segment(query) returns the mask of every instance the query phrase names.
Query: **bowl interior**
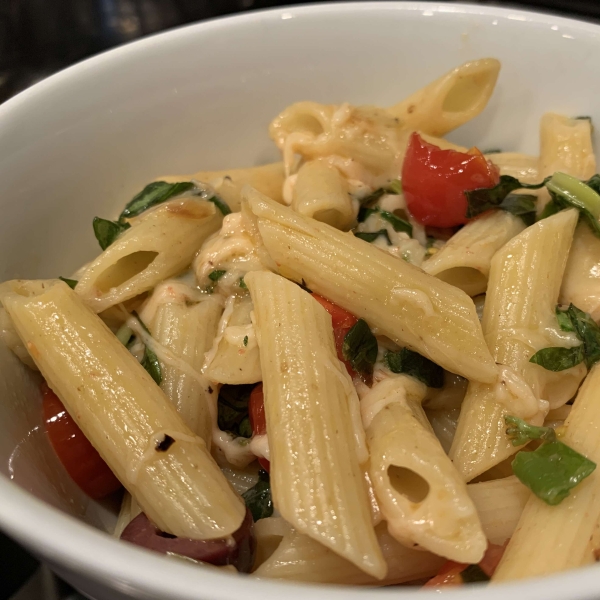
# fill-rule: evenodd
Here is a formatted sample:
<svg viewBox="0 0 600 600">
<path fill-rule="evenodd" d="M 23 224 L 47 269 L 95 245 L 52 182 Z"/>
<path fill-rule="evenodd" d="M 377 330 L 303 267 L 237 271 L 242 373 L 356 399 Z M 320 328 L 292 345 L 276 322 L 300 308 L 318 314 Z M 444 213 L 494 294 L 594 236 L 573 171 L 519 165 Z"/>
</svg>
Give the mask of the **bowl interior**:
<svg viewBox="0 0 600 600">
<path fill-rule="evenodd" d="M 450 136 L 457 143 L 538 153 L 538 121 L 544 112 L 553 111 L 569 115 L 588 115 L 600 123 L 595 75 L 600 69 L 600 28 L 563 19 L 505 9 L 417 3 L 360 3 L 275 10 L 204 23 L 153 37 L 94 58 L 46 80 L 0 107 L 0 177 L 5 191 L 0 199 L 0 279 L 67 276 L 98 253 L 90 222 L 95 215 L 111 218 L 143 185 L 159 175 L 254 165 L 276 160 L 278 155 L 266 132 L 270 120 L 287 105 L 300 100 L 339 103 L 390 105 L 452 68 L 470 59 L 490 56 L 501 59 L 503 67 L 496 92 L 484 114 Z M 70 481 L 51 451 L 42 426 L 38 379 L 0 344 L 0 472 L 41 499 L 100 528 L 110 528 L 111 510 L 87 500 Z"/>
</svg>

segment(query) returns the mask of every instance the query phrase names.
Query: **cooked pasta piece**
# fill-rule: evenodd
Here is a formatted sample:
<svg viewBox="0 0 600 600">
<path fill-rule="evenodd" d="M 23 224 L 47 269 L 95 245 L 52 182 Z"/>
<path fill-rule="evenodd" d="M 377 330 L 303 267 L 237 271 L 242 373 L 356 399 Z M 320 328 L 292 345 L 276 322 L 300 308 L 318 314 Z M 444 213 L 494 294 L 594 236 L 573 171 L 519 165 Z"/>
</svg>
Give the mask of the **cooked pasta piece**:
<svg viewBox="0 0 600 600">
<path fill-rule="evenodd" d="M 152 522 L 163 531 L 177 536 L 200 539 L 222 538 L 239 529 L 245 514 L 245 507 L 228 483 L 207 450 L 205 443 L 186 426 L 168 399 L 138 362 L 106 326 L 65 283 L 51 280 L 46 282 L 15 281 L 4 285 L 0 299 L 11 318 L 18 333 L 49 385 L 59 397 L 72 417 Z"/>
<path fill-rule="evenodd" d="M 600 473 L 597 469 L 582 482 L 558 506 L 550 506 L 532 494 L 528 501 L 515 532 L 493 578 L 495 582 L 547 575 L 586 564 L 591 560 L 590 542 L 600 515 Z M 596 463 L 600 463 L 600 366 L 596 364 L 579 391 L 560 438 L 562 442 Z"/>
<path fill-rule="evenodd" d="M 115 527 L 113 532 L 113 536 L 118 539 L 120 538 L 123 531 L 131 521 L 141 513 L 141 510 L 134 498 L 128 492 L 124 492 L 121 506 Z"/>
<path fill-rule="evenodd" d="M 420 130 L 433 136 L 442 136 L 477 116 L 486 106 L 494 89 L 500 69 L 500 63 L 497 59 L 488 58 L 468 62 L 452 70 L 438 79 L 422 88 L 401 102 L 387 109 L 391 114 L 400 119 L 404 127 L 414 130 Z"/>
<path fill-rule="evenodd" d="M 123 302 L 151 289 L 165 279 L 179 273 L 191 263 L 193 257 L 206 238 L 221 227 L 222 216 L 213 203 L 189 198 L 173 200 L 148 211 L 132 221 L 132 225 L 95 260 L 86 269 L 76 287 L 76 291 L 88 306 L 98 313 L 116 304 Z"/>
<path fill-rule="evenodd" d="M 512 152 L 498 152 L 500 153 L 485 154 L 486 158 L 496 165 L 500 170 L 500 175 L 508 175 L 516 178 L 523 183 L 532 184 L 536 184 L 540 182 L 542 178 L 539 173 L 539 161 L 538 157 L 531 156 Z"/>
<path fill-rule="evenodd" d="M 475 508 L 468 495 L 466 485 L 453 466 L 435 435 L 421 406 L 427 386 L 412 377 L 400 375 L 379 381 L 361 400 L 361 408 L 370 454 L 369 473 L 380 508 L 391 535 L 408 547 L 416 545 L 458 562 L 477 563 L 482 559 L 487 545 Z"/>
<path fill-rule="evenodd" d="M 466 225 L 454 235 L 448 241 L 440 250 L 422 264 L 423 270 L 428 273 L 461 289 L 471 296 L 475 296 L 486 291 L 492 257 L 504 244 L 525 229 L 525 225 L 521 219 L 505 211 L 493 211 L 474 220 Z"/>
<path fill-rule="evenodd" d="M 494 382 L 497 376 L 497 369 L 485 344 L 473 302 L 464 292 L 423 272 L 414 266 L 386 254 L 350 234 L 343 233 L 325 224 L 306 218 L 274 202 L 254 190 L 246 189 L 247 205 L 245 209 L 247 227 L 254 227 L 254 234 L 264 246 L 282 275 L 299 282 L 304 280 L 310 289 L 360 317 L 402 346 L 407 346 L 426 356 L 446 369 L 475 381 Z"/>
<path fill-rule="evenodd" d="M 492 261 L 482 324 L 487 343 L 497 363 L 504 366 L 502 383 L 489 385 L 471 382 L 463 403 L 456 433 L 450 453 L 452 460 L 465 479 L 469 481 L 510 456 L 517 450 L 505 434 L 504 416 L 508 414 L 526 419 L 535 424 L 541 425 L 549 406 L 553 408 L 566 402 L 573 396 L 586 372 L 583 364 L 556 374 L 529 362 L 530 357 L 540 349 L 550 346 L 572 347 L 580 344 L 575 335 L 562 332 L 555 317 L 555 308 L 567 258 L 578 216 L 577 211 L 570 209 L 538 222 L 507 243 L 494 257 Z"/>
<path fill-rule="evenodd" d="M 210 449 L 217 391 L 210 385 L 210 381 L 200 375 L 205 355 L 212 345 L 222 310 L 222 302 L 219 298 L 212 296 L 199 303 L 190 305 L 185 297 L 179 297 L 178 301 L 160 304 L 152 321 L 148 323 L 151 333 L 158 343 L 167 348 L 179 359 L 197 372 L 195 377 L 187 370 L 183 370 L 175 364 L 166 364 L 161 361 L 161 369 L 162 377 L 161 388 L 169 398 L 188 427 L 206 443 L 208 449 Z"/>
<path fill-rule="evenodd" d="M 189 175 L 160 177 L 159 180 L 172 183 L 184 181 L 198 181 L 210 185 L 218 195 L 229 207 L 234 212 L 239 211 L 241 203 L 241 191 L 245 185 L 250 185 L 279 203 L 283 201 L 282 193 L 284 180 L 284 170 L 282 162 L 278 162 L 265 165 L 254 167 L 212 171 L 200 171 Z"/>
<path fill-rule="evenodd" d="M 322 161 L 309 161 L 302 166 L 298 172 L 293 192 L 292 209 L 301 214 L 326 223 L 341 230 L 348 230 L 356 221 L 356 213 L 359 206 L 354 207 L 353 201 L 349 193 L 348 185 L 345 179 L 336 168 Z"/>
<path fill-rule="evenodd" d="M 426 410 L 425 412 L 428 420 L 432 428 L 444 451 L 448 454 L 454 437 L 460 412 L 460 407 L 455 408 L 436 410 Z"/>
<path fill-rule="evenodd" d="M 386 566 L 379 548 L 371 521 L 370 506 L 359 461 L 361 456 L 367 457 L 363 431 L 357 434 L 352 417 L 352 405 L 358 407 L 358 398 L 351 380 L 336 354 L 330 316 L 324 308 L 296 284 L 270 272 L 252 272 L 245 278 L 254 303 L 255 322 L 263 372 L 266 420 L 271 460 L 271 485 L 274 505 L 284 518 L 297 530 L 321 542 L 377 579 L 385 577 Z"/>
</svg>

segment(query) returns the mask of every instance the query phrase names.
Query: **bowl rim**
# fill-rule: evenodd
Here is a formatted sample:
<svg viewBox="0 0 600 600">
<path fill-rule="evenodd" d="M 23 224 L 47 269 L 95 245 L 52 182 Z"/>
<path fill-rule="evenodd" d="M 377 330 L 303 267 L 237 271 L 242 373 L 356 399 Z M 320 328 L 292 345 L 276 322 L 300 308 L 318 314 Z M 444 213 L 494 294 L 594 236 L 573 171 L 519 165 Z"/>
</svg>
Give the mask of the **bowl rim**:
<svg viewBox="0 0 600 600">
<path fill-rule="evenodd" d="M 107 534 L 42 501 L 1 475 L 0 480 L 0 527 L 35 553 L 92 581 L 111 585 L 116 591 L 183 600 L 197 599 L 199 595 L 210 596 L 211 600 L 227 600 L 241 592 L 250 600 L 263 600 L 265 593 L 285 594 L 289 600 L 304 600 L 307 592 L 326 594 L 334 600 L 363 600 L 372 588 L 288 582 L 235 577 L 209 566 L 188 565 L 119 541 Z M 444 4 L 433 2 L 377 2 L 326 3 L 261 10 L 207 20 L 158 33 L 123 45 L 82 61 L 43 80 L 0 105 L 0 128 L 16 109 L 27 110 L 27 105 L 90 69 L 100 69 L 118 62 L 123 56 L 143 53 L 150 46 L 200 34 L 206 31 L 268 20 L 341 12 L 345 14 L 378 11 L 426 12 L 433 14 L 458 14 L 511 19 L 541 25 L 556 25 L 581 33 L 592 33 L 600 38 L 600 25 L 543 12 L 460 3 Z M 504 600 L 509 593 L 515 600 L 538 597 L 543 589 L 545 600 L 590 600 L 596 595 L 599 573 L 597 568 L 585 568 L 560 574 L 489 587 L 484 591 L 486 600 Z M 401 594 L 406 600 L 432 600 L 438 597 L 437 592 L 406 588 L 402 590 L 383 588 L 377 594 Z M 483 591 L 478 584 L 444 592 L 450 599 L 477 599 Z"/>
</svg>

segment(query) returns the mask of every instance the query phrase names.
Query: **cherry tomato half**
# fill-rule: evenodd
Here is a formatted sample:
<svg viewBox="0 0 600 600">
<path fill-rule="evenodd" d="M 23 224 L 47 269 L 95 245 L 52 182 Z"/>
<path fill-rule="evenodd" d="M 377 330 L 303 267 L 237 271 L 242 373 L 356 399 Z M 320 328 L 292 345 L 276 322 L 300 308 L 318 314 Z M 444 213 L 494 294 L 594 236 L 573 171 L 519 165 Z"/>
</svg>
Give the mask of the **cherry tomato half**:
<svg viewBox="0 0 600 600">
<path fill-rule="evenodd" d="M 262 435 L 266 434 L 266 421 L 264 401 L 263 384 L 259 382 L 253 389 L 250 395 L 248 408 L 251 427 L 252 427 L 253 435 Z M 270 472 L 270 462 L 264 458 L 259 458 L 258 461 L 262 468 L 269 472 Z"/>
<path fill-rule="evenodd" d="M 69 414 L 60 400 L 44 382 L 42 386 L 43 402 L 43 412 L 46 429 L 52 446 L 58 457 L 72 479 L 89 497 L 96 499 L 102 498 L 121 488 L 121 484 Z"/>
<path fill-rule="evenodd" d="M 464 192 L 480 188 L 494 187 L 499 182 L 499 172 L 496 166 L 486 160 L 479 150 L 474 149 L 466 153 L 442 149 L 425 141 L 416 132 L 411 135 L 402 170 L 402 187 L 408 210 L 420 224 L 442 228 L 451 227 L 469 222 L 466 217 L 467 201 Z"/>
</svg>

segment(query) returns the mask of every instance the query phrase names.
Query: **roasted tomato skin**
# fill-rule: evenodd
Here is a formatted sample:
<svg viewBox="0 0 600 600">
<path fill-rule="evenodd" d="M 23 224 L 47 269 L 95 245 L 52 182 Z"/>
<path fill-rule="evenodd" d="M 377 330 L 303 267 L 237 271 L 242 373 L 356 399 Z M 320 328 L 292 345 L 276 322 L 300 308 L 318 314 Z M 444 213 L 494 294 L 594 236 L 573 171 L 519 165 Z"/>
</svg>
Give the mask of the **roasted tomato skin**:
<svg viewBox="0 0 600 600">
<path fill-rule="evenodd" d="M 266 419 L 264 401 L 263 384 L 259 382 L 253 389 L 250 395 L 249 404 L 249 415 L 251 427 L 252 427 L 253 435 L 262 435 L 266 434 Z M 270 462 L 265 458 L 259 458 L 258 461 L 263 469 L 270 473 Z"/>
<path fill-rule="evenodd" d="M 408 210 L 417 221 L 426 226 L 442 228 L 452 227 L 467 223 L 467 200 L 464 192 L 480 188 L 491 188 L 499 182 L 499 172 L 496 166 L 486 160 L 479 150 L 475 148 L 466 153 L 450 150 L 445 150 L 427 142 L 414 132 L 411 136 L 402 168 L 402 187 Z"/>
<path fill-rule="evenodd" d="M 43 413 L 46 430 L 52 447 L 71 478 L 87 495 L 94 499 L 98 499 L 107 496 L 121 488 L 121 484 L 69 414 L 60 400 L 44 381 L 41 387 L 43 399 Z"/>
<path fill-rule="evenodd" d="M 177 537 L 162 532 L 142 513 L 133 519 L 122 532 L 121 539 L 156 552 L 165 554 L 171 553 L 218 566 L 233 565 L 240 572 L 250 572 L 254 563 L 256 547 L 256 542 L 253 530 L 253 520 L 250 512 L 247 508 L 245 517 L 239 529 L 232 534 L 233 544 L 230 539 L 198 540 Z"/>
</svg>

